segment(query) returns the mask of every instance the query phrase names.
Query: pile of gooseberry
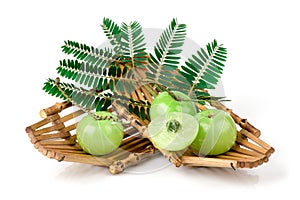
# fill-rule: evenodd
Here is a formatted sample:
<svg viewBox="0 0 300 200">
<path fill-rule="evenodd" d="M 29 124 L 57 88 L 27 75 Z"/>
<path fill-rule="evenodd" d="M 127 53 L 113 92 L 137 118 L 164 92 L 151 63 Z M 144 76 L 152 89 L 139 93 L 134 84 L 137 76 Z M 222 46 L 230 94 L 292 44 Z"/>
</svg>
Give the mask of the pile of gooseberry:
<svg viewBox="0 0 300 200">
<path fill-rule="evenodd" d="M 175 91 L 171 94 L 167 92 L 162 92 L 155 97 L 150 108 L 150 115 L 151 121 L 148 126 L 149 138 L 155 147 L 170 151 L 181 151 L 188 148 L 198 155 L 219 155 L 229 150 L 235 142 L 237 135 L 237 130 L 233 119 L 225 111 L 214 109 L 210 109 L 202 111 L 198 111 L 189 97 L 179 91 Z M 78 142 L 84 151 L 93 155 L 104 155 L 112 152 L 117 149 L 120 145 L 124 136 L 122 123 L 118 121 L 116 116 L 109 112 L 102 111 L 94 113 L 100 117 L 104 117 L 104 119 L 100 120 L 95 119 L 95 117 L 88 115 L 81 119 L 77 126 L 76 133 Z M 109 119 L 105 117 L 109 115 Z"/>
</svg>

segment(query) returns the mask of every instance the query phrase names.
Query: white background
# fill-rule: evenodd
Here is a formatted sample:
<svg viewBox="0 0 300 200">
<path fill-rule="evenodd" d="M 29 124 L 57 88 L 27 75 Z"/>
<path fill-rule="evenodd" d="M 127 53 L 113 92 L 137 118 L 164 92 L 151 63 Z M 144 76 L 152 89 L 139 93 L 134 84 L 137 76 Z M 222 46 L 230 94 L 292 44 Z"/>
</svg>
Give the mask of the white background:
<svg viewBox="0 0 300 200">
<path fill-rule="evenodd" d="M 101 199 L 105 198 L 122 199 L 194 198 L 199 199 L 254 199 L 278 197 L 297 196 L 297 189 L 299 174 L 298 166 L 299 134 L 299 69 L 300 37 L 299 24 L 300 15 L 298 1 L 287 0 L 283 1 L 173 1 L 116 1 L 12 1 L 0 3 L 1 99 L 1 142 L 0 199 L 28 198 L 33 199 Z M 56 78 L 55 70 L 59 59 L 64 58 L 60 48 L 64 40 L 73 40 L 97 46 L 106 39 L 100 27 L 103 17 L 108 17 L 119 23 L 137 20 L 146 28 L 165 28 L 174 16 L 179 22 L 188 24 L 188 36 L 202 46 L 216 38 L 228 48 L 228 59 L 222 80 L 227 97 L 233 101 L 227 104 L 238 114 L 247 118 L 263 132 L 261 138 L 275 147 L 276 151 L 268 163 L 254 169 L 237 171 L 220 169 L 191 168 L 183 167 L 178 169 L 171 166 L 154 173 L 139 175 L 128 173 L 114 176 L 110 175 L 106 169 L 93 166 L 70 163 L 60 163 L 45 157 L 34 148 L 25 132 L 25 127 L 40 120 L 38 113 L 41 108 L 47 107 L 59 100 L 45 94 L 41 89 L 44 82 L 48 77 Z"/>
</svg>

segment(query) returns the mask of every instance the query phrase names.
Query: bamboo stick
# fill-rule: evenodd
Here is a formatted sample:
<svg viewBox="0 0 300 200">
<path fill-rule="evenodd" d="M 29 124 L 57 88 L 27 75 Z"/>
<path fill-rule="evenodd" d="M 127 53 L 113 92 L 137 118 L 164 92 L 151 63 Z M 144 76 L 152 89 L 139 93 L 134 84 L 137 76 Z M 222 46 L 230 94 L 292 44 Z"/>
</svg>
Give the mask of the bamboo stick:
<svg viewBox="0 0 300 200">
<path fill-rule="evenodd" d="M 271 146 L 257 137 L 246 130 L 245 129 L 241 129 L 240 132 L 243 136 L 244 135 L 253 141 L 258 144 L 265 149 L 268 150 L 272 148 Z"/>
<path fill-rule="evenodd" d="M 51 134 L 47 134 L 36 136 L 36 140 L 39 141 L 44 140 L 53 139 L 60 138 L 58 139 L 65 138 L 66 138 L 70 136 L 70 133 L 66 132 L 59 132 L 57 133 Z"/>
<path fill-rule="evenodd" d="M 138 137 L 131 136 L 127 136 L 127 137 L 123 139 L 121 144 L 120 147 L 122 147 L 138 139 Z"/>
<path fill-rule="evenodd" d="M 265 149 L 254 144 L 247 141 L 248 140 L 242 140 L 244 139 L 237 138 L 236 142 L 252 150 L 256 151 L 260 153 L 265 154 L 269 151 Z"/>
<path fill-rule="evenodd" d="M 74 145 L 44 145 L 43 144 L 44 148 L 54 150 L 58 150 L 62 149 L 71 150 L 82 151 L 82 148 L 78 146 Z"/>
<path fill-rule="evenodd" d="M 35 131 L 34 134 L 36 136 L 43 135 L 41 134 L 48 133 L 54 131 L 60 130 L 60 129 L 64 128 L 64 124 L 60 123 L 59 124 L 52 126 L 40 129 Z"/>
<path fill-rule="evenodd" d="M 56 114 L 51 116 L 50 116 L 32 125 L 27 127 L 25 131 L 28 133 L 32 132 L 41 127 L 47 124 L 52 121 L 54 121 L 58 119 L 59 119 L 60 116 Z"/>
<path fill-rule="evenodd" d="M 255 167 L 263 163 L 263 159 L 265 158 L 265 155 L 263 155 L 259 157 L 255 157 L 251 156 L 238 153 L 234 152 L 228 152 L 223 155 L 227 156 L 231 156 L 236 157 L 238 161 L 243 162 L 251 168 Z"/>
<path fill-rule="evenodd" d="M 247 149 L 242 148 L 237 145 L 234 145 L 231 149 L 237 152 L 248 155 L 256 157 L 261 157 L 265 156 L 264 154 L 256 152 L 257 151 L 251 151 Z"/>
<path fill-rule="evenodd" d="M 211 158 L 205 158 L 193 156 L 182 156 L 181 158 L 183 166 L 188 166 L 207 167 L 221 167 L 232 168 L 236 168 L 238 163 L 238 161 L 232 160 L 223 159 Z"/>
<path fill-rule="evenodd" d="M 67 140 L 52 140 L 40 141 L 39 143 L 44 146 L 51 145 L 73 145 L 77 142 L 74 140 L 69 139 Z"/>
<path fill-rule="evenodd" d="M 64 123 L 65 122 L 75 118 L 85 113 L 85 112 L 81 110 L 77 110 L 79 111 L 76 111 L 67 115 L 63 117 L 61 117 L 60 122 Z"/>
<path fill-rule="evenodd" d="M 47 150 L 45 156 L 46 156 L 51 159 L 57 159 L 55 160 L 61 161 L 62 160 L 64 156 L 57 152 L 53 151 L 51 151 Z"/>
<path fill-rule="evenodd" d="M 149 91 L 144 87 L 146 86 L 142 86 L 141 89 L 142 93 L 143 91 L 144 96 L 148 102 L 149 101 L 151 104 L 153 100 L 151 93 L 150 95 Z M 154 92 L 153 89 L 152 92 Z M 155 94 L 157 94 L 156 92 Z"/>
<path fill-rule="evenodd" d="M 229 160 L 234 160 L 243 162 L 254 161 L 255 161 L 259 160 L 254 158 L 250 159 L 240 158 L 233 156 L 222 154 L 215 156 L 212 158 L 217 158 Z"/>
<path fill-rule="evenodd" d="M 246 158 L 248 159 L 242 158 L 244 159 L 240 158 L 237 157 L 224 154 L 220 154 L 222 155 L 219 155 L 213 158 L 215 158 L 229 160 L 234 160 L 238 162 L 239 163 L 243 163 L 242 166 L 245 167 L 252 168 L 256 166 L 258 166 L 259 160 L 261 159 L 256 158 L 252 159 Z M 239 165 L 236 166 L 239 167 Z"/>
<path fill-rule="evenodd" d="M 196 107 L 201 110 L 203 111 L 209 109 L 205 106 L 200 104 L 196 104 Z"/>
<path fill-rule="evenodd" d="M 36 143 L 35 142 L 34 147 L 45 156 L 47 156 L 49 158 L 53 158 L 60 161 L 61 160 L 63 159 L 63 155 L 62 155 L 57 152 L 48 150 L 38 143 Z"/>
<path fill-rule="evenodd" d="M 267 157 L 270 157 L 273 152 L 274 154 L 275 150 L 272 146 L 270 150 L 268 150 L 267 154 L 266 152 Z"/>
<path fill-rule="evenodd" d="M 119 105 L 118 105 L 116 101 L 115 100 L 112 104 L 113 107 L 116 111 L 120 117 L 124 117 L 127 121 L 131 122 L 131 125 L 138 130 L 142 137 L 149 138 L 148 130 L 146 126 L 140 123 L 143 122 L 139 120 L 133 116 L 129 114 L 127 110 L 123 107 Z M 159 148 L 155 146 L 155 148 L 159 150 L 164 156 L 164 157 L 172 163 L 177 167 L 181 166 L 181 162 L 179 157 L 177 156 L 175 152 L 170 152 Z"/>
<path fill-rule="evenodd" d="M 63 155 L 67 153 L 78 154 L 84 154 L 91 155 L 89 154 L 88 154 L 82 150 L 78 150 L 66 149 L 55 149 L 55 151 L 61 153 Z"/>
<path fill-rule="evenodd" d="M 227 152 L 222 155 L 226 155 L 235 157 L 239 159 L 244 159 L 255 160 L 260 159 L 265 156 L 260 157 L 256 157 L 252 156 L 239 153 L 230 151 Z"/>
<path fill-rule="evenodd" d="M 136 91 L 136 90 L 132 92 L 131 93 L 131 98 L 134 99 L 138 99 L 138 97 Z"/>
<path fill-rule="evenodd" d="M 130 152 L 135 150 L 140 149 L 140 147 L 147 145 L 149 146 L 149 143 L 146 141 L 142 142 L 141 142 L 136 145 L 131 147 L 126 150 L 122 150 L 122 152 L 115 153 L 104 156 L 94 156 L 87 154 L 81 154 L 77 156 L 77 157 L 73 155 L 68 153 L 64 153 L 65 157 L 64 160 L 67 161 L 78 162 L 92 164 L 98 165 L 102 166 L 104 163 L 104 166 L 108 166 L 112 164 L 115 160 L 124 158 L 130 154 Z M 141 148 L 144 149 L 146 148 Z M 89 157 L 89 161 L 88 159 Z"/>
<path fill-rule="evenodd" d="M 131 153 L 127 158 L 120 160 L 114 161 L 109 167 L 109 172 L 112 174 L 118 174 L 124 171 L 126 168 L 137 165 L 139 163 L 147 158 L 151 157 L 154 154 L 155 150 L 153 146 L 151 145 L 149 145 L 142 151 L 138 153 Z"/>
<path fill-rule="evenodd" d="M 27 132 L 28 135 L 32 144 L 34 144 L 38 141 L 37 140 L 34 134 L 34 131 L 30 132 Z"/>
<path fill-rule="evenodd" d="M 132 140 L 124 145 L 119 146 L 121 147 L 121 148 L 126 150 L 127 149 L 128 149 L 133 146 L 137 146 L 139 143 L 145 142 L 149 142 L 147 139 L 143 138 L 136 138 Z"/>
<path fill-rule="evenodd" d="M 64 153 L 64 156 L 63 161 L 72 162 L 82 163 L 85 164 L 90 164 L 99 166 L 103 166 L 107 167 L 112 164 L 113 161 L 109 159 L 104 159 L 100 157 L 94 156 L 87 154 L 80 154 L 68 153 Z"/>
<path fill-rule="evenodd" d="M 54 105 L 45 109 L 43 109 L 40 111 L 40 115 L 42 118 L 46 118 L 51 115 L 56 114 L 60 112 L 64 109 L 71 106 L 72 104 L 70 102 L 64 101 L 66 102 L 58 103 L 57 103 Z"/>
<path fill-rule="evenodd" d="M 77 123 L 73 124 L 63 128 L 63 129 L 60 130 L 63 132 L 68 132 L 73 130 L 76 129 Z"/>
<path fill-rule="evenodd" d="M 239 116 L 234 113 L 233 113 L 231 109 L 229 109 L 225 106 L 219 102 L 215 101 L 213 101 L 212 100 L 211 105 L 216 108 L 224 111 L 228 113 L 241 128 L 245 129 L 257 137 L 259 137 L 261 133 L 260 134 L 260 130 L 256 128 L 252 125 L 249 123 L 247 119 L 243 119 L 239 117 Z"/>
<path fill-rule="evenodd" d="M 134 146 L 130 146 L 129 148 L 125 149 L 124 149 L 120 152 L 116 154 L 112 154 L 114 155 L 108 157 L 109 159 L 114 160 L 119 159 L 121 157 L 128 155 L 128 154 L 137 150 L 141 148 L 149 145 L 149 141 L 145 141 L 145 140 L 143 141 L 138 143 Z"/>
<path fill-rule="evenodd" d="M 139 100 L 145 101 L 145 99 L 141 91 L 141 89 L 137 89 L 135 90 L 138 98 L 135 98 Z"/>
<path fill-rule="evenodd" d="M 131 140 L 130 141 L 126 143 L 121 145 L 120 147 L 113 152 L 109 154 L 105 155 L 103 155 L 103 157 L 113 159 L 115 157 L 117 157 L 125 153 L 123 152 L 127 152 L 126 153 L 130 150 L 134 150 L 137 146 L 138 145 L 144 142 L 144 140 L 142 138 L 138 139 L 131 138 L 133 139 Z M 140 147 L 139 145 L 138 147 Z"/>
<path fill-rule="evenodd" d="M 133 135 L 138 132 L 137 131 L 137 130 L 128 124 L 125 124 L 124 127 L 124 133 L 129 136 L 126 137 L 128 137 Z"/>
</svg>

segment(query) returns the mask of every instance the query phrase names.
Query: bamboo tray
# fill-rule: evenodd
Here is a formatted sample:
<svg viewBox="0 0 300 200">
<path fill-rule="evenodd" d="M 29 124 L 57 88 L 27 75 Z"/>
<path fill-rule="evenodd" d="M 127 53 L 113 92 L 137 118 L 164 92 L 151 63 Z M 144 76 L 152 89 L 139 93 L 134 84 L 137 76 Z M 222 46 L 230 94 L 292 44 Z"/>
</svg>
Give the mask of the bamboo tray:
<svg viewBox="0 0 300 200">
<path fill-rule="evenodd" d="M 154 156 L 156 152 L 160 152 L 167 159 L 177 167 L 181 166 L 206 167 L 243 168 L 254 168 L 268 161 L 270 155 L 274 152 L 274 148 L 259 138 L 260 134 L 259 130 L 249 123 L 247 119 L 241 118 L 219 102 L 213 103 L 212 106 L 218 109 L 226 111 L 234 120 L 239 127 L 237 140 L 233 147 L 226 153 L 216 156 L 199 157 L 188 150 L 184 152 L 170 152 L 160 149 L 155 148 L 147 137 L 147 125 L 149 121 L 141 119 L 134 115 L 129 113 L 127 109 L 116 102 L 108 109 L 117 113 L 119 117 L 130 122 L 125 128 L 125 136 L 119 149 L 109 154 L 102 156 L 93 156 L 84 152 L 76 141 L 76 136 L 75 132 L 77 119 L 85 113 L 80 110 L 75 110 L 73 106 L 67 102 L 61 102 L 40 111 L 40 116 L 44 119 L 26 128 L 26 131 L 32 143 L 41 153 L 49 158 L 61 161 L 75 162 L 95 165 L 107 167 L 111 174 L 117 174 L 122 172 L 128 167 L 136 165 L 145 160 Z M 147 100 L 151 103 L 153 98 L 145 88 L 141 87 L 130 95 L 132 99 L 141 100 Z M 199 109 L 204 110 L 208 108 L 198 105 Z"/>
</svg>

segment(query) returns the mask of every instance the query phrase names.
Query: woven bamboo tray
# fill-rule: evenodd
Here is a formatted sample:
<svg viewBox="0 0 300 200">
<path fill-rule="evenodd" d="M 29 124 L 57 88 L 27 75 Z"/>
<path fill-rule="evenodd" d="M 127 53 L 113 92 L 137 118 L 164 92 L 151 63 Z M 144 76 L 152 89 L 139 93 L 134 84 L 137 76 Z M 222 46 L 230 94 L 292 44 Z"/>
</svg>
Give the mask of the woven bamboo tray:
<svg viewBox="0 0 300 200">
<path fill-rule="evenodd" d="M 109 154 L 102 156 L 95 156 L 85 153 L 77 142 L 75 132 L 77 119 L 85 113 L 80 110 L 75 110 L 73 106 L 67 102 L 61 102 L 40 111 L 40 116 L 44 119 L 26 128 L 26 131 L 34 147 L 47 157 L 55 160 L 89 164 L 107 167 L 112 174 L 117 174 L 122 172 L 127 168 L 137 164 L 153 156 L 156 152 L 160 152 L 167 159 L 177 167 L 181 166 L 210 167 L 239 168 L 254 168 L 268 161 L 270 155 L 274 152 L 274 148 L 259 138 L 260 134 L 259 130 L 249 123 L 247 119 L 241 118 L 223 105 L 218 102 L 211 104 L 215 108 L 226 111 L 234 120 L 239 127 L 237 140 L 233 147 L 226 153 L 216 156 L 199 157 L 188 150 L 184 152 L 169 152 L 165 150 L 155 148 L 147 137 L 147 125 L 149 121 L 141 119 L 134 115 L 129 113 L 127 109 L 116 102 L 113 103 L 109 110 L 117 113 L 119 118 L 130 122 L 125 128 L 125 136 L 119 149 Z M 131 98 L 138 100 L 147 100 L 151 103 L 153 98 L 148 91 L 150 87 L 146 88 L 142 87 L 131 94 Z M 199 109 L 204 110 L 208 108 L 198 105 Z M 158 92 L 152 89 L 154 93 Z"/>
</svg>

